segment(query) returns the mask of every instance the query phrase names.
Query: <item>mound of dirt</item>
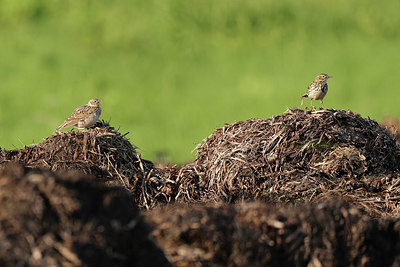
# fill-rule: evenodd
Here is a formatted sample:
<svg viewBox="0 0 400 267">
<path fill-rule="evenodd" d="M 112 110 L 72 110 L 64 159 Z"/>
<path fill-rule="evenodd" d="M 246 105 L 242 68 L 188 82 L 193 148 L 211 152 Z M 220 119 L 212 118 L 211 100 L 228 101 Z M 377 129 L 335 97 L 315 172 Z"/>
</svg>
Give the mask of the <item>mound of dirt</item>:
<svg viewBox="0 0 400 267">
<path fill-rule="evenodd" d="M 0 172 L 0 266 L 135 266 L 170 266 L 163 253 L 148 237 L 149 230 L 128 191 L 121 187 L 107 186 L 103 183 L 98 181 L 70 173 L 63 176 L 58 176 L 49 171 L 25 169 L 21 166 L 9 165 L 2 168 Z"/>
<path fill-rule="evenodd" d="M 323 198 L 327 195 L 335 195 L 340 196 L 362 207 L 371 215 L 399 215 L 400 207 L 398 200 L 400 196 L 400 148 L 391 134 L 376 122 L 349 111 L 327 109 L 316 111 L 293 109 L 280 116 L 264 119 L 252 119 L 231 124 L 218 129 L 197 147 L 197 156 L 194 162 L 185 166 L 173 177 L 169 171 L 165 174 L 168 178 L 180 182 L 176 198 L 205 201 L 214 200 L 232 202 L 248 199 L 265 199 L 281 202 L 293 202 Z"/>
<path fill-rule="evenodd" d="M 100 178 L 106 179 L 109 182 L 114 182 L 119 180 L 123 185 L 129 187 L 132 181 L 137 180 L 146 175 L 153 167 L 153 163 L 141 159 L 135 149 L 127 139 L 112 127 L 106 123 L 102 122 L 97 124 L 95 128 L 82 131 L 75 131 L 60 133 L 47 137 L 43 142 L 32 146 L 27 146 L 21 150 L 18 149 L 6 151 L 2 151 L 2 156 L 0 159 L 0 164 L 10 162 L 17 162 L 27 167 L 41 167 L 46 168 L 52 171 L 67 170 L 79 170 L 86 174 L 90 174 Z"/>
<path fill-rule="evenodd" d="M 154 229 L 152 234 L 170 261 L 175 266 L 209 266 L 213 265 L 222 266 L 398 266 L 400 262 L 400 222 L 396 220 L 379 221 L 371 219 L 357 210 L 334 199 L 323 203 L 305 206 L 279 208 L 265 203 L 243 203 L 239 205 L 200 205 L 190 206 L 176 205 L 161 209 L 157 208 L 146 213 L 146 219 Z"/>
<path fill-rule="evenodd" d="M 142 159 L 134 147 L 125 136 L 128 134 L 121 134 L 107 123 L 103 122 L 98 122 L 94 128 L 88 130 L 59 133 L 46 138 L 43 142 L 32 146 L 27 146 L 23 149 L 18 149 L 6 151 L 0 149 L 0 166 L 11 162 L 15 162 L 31 168 L 39 167 L 48 169 L 52 171 L 65 171 L 74 170 L 82 172 L 85 174 L 93 175 L 99 179 L 105 180 L 109 184 L 121 184 L 134 193 L 137 203 L 142 207 L 151 207 L 153 202 L 160 203 L 167 202 L 169 196 L 165 193 L 158 192 L 156 188 L 163 187 L 166 182 L 161 178 L 155 176 L 156 171 L 152 162 Z M 171 185 L 163 191 L 169 192 Z"/>
</svg>

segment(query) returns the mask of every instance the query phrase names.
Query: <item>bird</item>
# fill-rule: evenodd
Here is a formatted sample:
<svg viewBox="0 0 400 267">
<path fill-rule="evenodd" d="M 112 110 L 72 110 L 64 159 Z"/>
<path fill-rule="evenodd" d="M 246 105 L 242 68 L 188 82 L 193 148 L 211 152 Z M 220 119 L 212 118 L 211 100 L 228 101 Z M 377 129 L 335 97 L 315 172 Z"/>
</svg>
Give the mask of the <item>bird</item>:
<svg viewBox="0 0 400 267">
<path fill-rule="evenodd" d="M 102 111 L 99 105 L 103 102 L 97 98 L 93 98 L 85 105 L 80 106 L 74 110 L 70 117 L 65 120 L 58 128 L 57 126 L 56 132 L 59 132 L 59 130 L 72 126 L 76 126 L 80 129 L 89 128 L 93 126 L 97 121 Z"/>
<path fill-rule="evenodd" d="M 310 98 L 311 102 L 311 105 L 314 109 L 312 102 L 314 100 L 320 100 L 321 102 L 322 107 L 323 105 L 323 99 L 327 93 L 328 89 L 327 80 L 330 78 L 334 78 L 324 73 L 320 73 L 322 74 L 317 75 L 313 82 L 307 87 L 307 93 L 303 95 L 301 95 L 301 105 L 303 105 L 303 98 L 306 97 Z"/>
</svg>

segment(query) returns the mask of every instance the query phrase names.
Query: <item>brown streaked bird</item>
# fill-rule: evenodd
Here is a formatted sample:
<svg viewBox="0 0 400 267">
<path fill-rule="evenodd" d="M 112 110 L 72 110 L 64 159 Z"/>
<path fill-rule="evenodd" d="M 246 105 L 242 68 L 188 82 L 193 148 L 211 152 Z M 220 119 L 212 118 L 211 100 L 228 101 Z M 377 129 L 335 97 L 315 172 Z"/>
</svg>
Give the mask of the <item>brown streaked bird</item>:
<svg viewBox="0 0 400 267">
<path fill-rule="evenodd" d="M 56 132 L 64 128 L 72 126 L 76 126 L 80 129 L 89 128 L 93 126 L 97 121 L 102 111 L 99 105 L 103 102 L 101 100 L 94 98 L 89 101 L 88 104 L 80 106 L 73 111 L 72 115 L 59 126 L 56 130 Z"/>
<path fill-rule="evenodd" d="M 313 82 L 309 85 L 307 89 L 307 93 L 303 95 L 301 95 L 301 105 L 303 105 L 303 99 L 304 97 L 308 97 L 311 101 L 311 106 L 313 107 L 312 101 L 315 100 L 320 100 L 321 102 L 322 107 L 323 105 L 323 99 L 327 93 L 328 89 L 327 80 L 333 77 L 323 73 L 317 76 Z"/>
</svg>

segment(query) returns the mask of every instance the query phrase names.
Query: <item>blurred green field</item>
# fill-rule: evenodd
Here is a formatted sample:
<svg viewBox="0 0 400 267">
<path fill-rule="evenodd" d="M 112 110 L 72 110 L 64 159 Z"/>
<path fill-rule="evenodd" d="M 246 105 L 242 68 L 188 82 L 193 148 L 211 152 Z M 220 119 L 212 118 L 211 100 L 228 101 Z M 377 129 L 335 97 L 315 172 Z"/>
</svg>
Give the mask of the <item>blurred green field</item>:
<svg viewBox="0 0 400 267">
<path fill-rule="evenodd" d="M 354 0 L 324 1 L 310 0 L 304 1 L 216 0 L 128 0 L 115 1 L 63 0 L 44 1 L 34 0 L 0 0 L 0 147 L 4 149 L 21 148 L 25 145 L 41 142 L 78 106 L 95 97 L 103 100 L 102 118 L 129 135 L 131 142 L 139 147 L 144 158 L 154 160 L 163 154 L 172 163 L 183 163 L 193 159 L 192 149 L 216 128 L 235 121 L 281 114 L 286 110 L 285 106 L 296 107 L 300 105 L 300 95 L 317 74 L 324 72 L 335 77 L 329 80 L 329 91 L 324 103 L 327 108 L 348 109 L 379 121 L 385 115 L 400 116 L 398 78 L 400 68 L 400 1 L 358 1 Z"/>
</svg>

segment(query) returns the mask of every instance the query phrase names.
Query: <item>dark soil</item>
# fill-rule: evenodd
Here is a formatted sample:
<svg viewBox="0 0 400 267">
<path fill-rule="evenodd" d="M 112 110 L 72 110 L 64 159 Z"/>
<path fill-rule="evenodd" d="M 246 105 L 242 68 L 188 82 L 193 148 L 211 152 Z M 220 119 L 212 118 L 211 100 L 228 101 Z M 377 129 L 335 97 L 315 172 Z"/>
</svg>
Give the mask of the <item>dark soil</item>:
<svg viewBox="0 0 400 267">
<path fill-rule="evenodd" d="M 374 220 L 336 199 L 317 204 L 301 205 L 294 207 L 278 207 L 260 202 L 231 205 L 224 204 L 200 205 L 177 205 L 164 208 L 158 208 L 146 213 L 146 219 L 154 229 L 152 234 L 170 261 L 175 266 L 400 266 L 400 220 Z"/>
<path fill-rule="evenodd" d="M 108 185 L 73 172 L 62 175 L 57 175 L 47 170 L 34 170 L 17 165 L 3 166 L 0 172 L 0 266 L 170 266 L 163 253 L 148 237 L 149 230 L 142 217 L 129 192 L 123 188 Z"/>
</svg>

